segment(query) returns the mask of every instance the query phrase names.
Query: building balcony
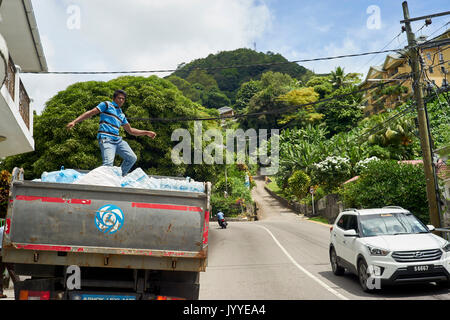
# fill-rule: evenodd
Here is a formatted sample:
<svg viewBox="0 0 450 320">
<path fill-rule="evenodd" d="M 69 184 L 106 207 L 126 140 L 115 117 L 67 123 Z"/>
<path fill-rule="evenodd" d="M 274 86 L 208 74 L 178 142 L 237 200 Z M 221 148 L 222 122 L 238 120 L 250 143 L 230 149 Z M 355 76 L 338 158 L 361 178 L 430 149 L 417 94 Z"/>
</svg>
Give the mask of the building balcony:
<svg viewBox="0 0 450 320">
<path fill-rule="evenodd" d="M 33 126 L 33 113 L 30 107 L 30 99 L 20 77 L 20 67 L 15 65 L 13 59 L 9 57 L 6 67 L 6 75 L 4 83 L 0 90 L 0 158 L 13 155 L 34 151 Z"/>
</svg>

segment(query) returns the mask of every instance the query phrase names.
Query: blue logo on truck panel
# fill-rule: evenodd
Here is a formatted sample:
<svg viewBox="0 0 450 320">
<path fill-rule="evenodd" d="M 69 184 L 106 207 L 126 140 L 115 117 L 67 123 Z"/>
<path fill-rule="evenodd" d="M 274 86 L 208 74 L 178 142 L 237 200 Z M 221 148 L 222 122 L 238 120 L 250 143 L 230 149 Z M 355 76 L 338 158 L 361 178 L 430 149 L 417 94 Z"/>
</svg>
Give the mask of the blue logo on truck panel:
<svg viewBox="0 0 450 320">
<path fill-rule="evenodd" d="M 124 221 L 124 215 L 122 210 L 118 206 L 108 204 L 98 209 L 96 213 L 95 221 L 97 229 L 102 232 L 106 234 L 112 234 L 116 232 L 122 228 Z"/>
</svg>

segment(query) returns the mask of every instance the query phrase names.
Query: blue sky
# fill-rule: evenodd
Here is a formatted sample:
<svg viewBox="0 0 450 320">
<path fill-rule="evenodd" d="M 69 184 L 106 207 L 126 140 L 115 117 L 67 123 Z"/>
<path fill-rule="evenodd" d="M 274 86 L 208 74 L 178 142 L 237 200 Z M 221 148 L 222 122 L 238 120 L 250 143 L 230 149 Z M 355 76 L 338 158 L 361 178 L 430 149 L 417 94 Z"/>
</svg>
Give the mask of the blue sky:
<svg viewBox="0 0 450 320">
<path fill-rule="evenodd" d="M 402 1 L 326 0 L 126 0 L 32 0 L 34 10 L 44 50 L 50 71 L 103 71 L 175 69 L 178 64 L 205 57 L 209 54 L 245 47 L 253 49 L 256 43 L 256 51 L 281 53 L 288 61 L 380 50 L 400 32 L 401 28 L 399 21 L 403 19 Z M 117 75 L 42 75 L 24 74 L 24 81 L 30 96 L 34 99 L 33 107 L 40 115 L 47 100 L 71 84 L 80 81 L 100 80 L 105 81 L 117 77 Z M 346 72 L 358 72 L 365 75 L 370 65 L 382 64 L 385 54 L 301 64 L 317 73 L 327 73 L 339 66 L 344 67 Z M 410 16 L 415 17 L 450 10 L 449 2 L 441 0 L 428 1 L 418 0 L 408 0 Z M 434 18 L 430 26 L 424 28 L 416 35 L 430 35 L 450 20 L 450 16 Z M 385 49 L 395 49 L 406 46 L 406 36 L 404 32 Z M 423 20 L 412 24 L 414 32 L 423 26 Z M 440 34 L 450 26 L 446 26 L 432 36 Z M 161 77 L 169 74 L 160 72 Z"/>
</svg>

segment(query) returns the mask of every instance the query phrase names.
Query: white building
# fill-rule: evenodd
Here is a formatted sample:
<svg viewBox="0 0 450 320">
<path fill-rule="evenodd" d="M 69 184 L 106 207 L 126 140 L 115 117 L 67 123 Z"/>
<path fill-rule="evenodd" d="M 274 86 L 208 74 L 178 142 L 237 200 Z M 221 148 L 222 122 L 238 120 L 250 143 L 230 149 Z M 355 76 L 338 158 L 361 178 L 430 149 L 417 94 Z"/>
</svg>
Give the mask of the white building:
<svg viewBox="0 0 450 320">
<path fill-rule="evenodd" d="M 30 105 L 31 101 L 21 80 L 20 71 L 35 72 L 47 71 L 47 66 L 42 47 L 32 6 L 31 0 L 0 0 L 0 100 L 0 158 L 13 155 L 34 151 L 33 126 L 33 111 Z"/>
</svg>

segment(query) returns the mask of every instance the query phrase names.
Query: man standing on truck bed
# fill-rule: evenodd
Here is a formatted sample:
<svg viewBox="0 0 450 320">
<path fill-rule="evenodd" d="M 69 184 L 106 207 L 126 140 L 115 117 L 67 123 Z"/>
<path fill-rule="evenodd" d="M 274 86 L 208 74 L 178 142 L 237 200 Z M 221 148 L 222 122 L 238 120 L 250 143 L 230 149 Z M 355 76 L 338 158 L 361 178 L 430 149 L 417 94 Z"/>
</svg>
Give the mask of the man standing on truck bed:
<svg viewBox="0 0 450 320">
<path fill-rule="evenodd" d="M 151 138 L 155 137 L 156 133 L 152 131 L 142 130 L 136 129 L 131 127 L 121 109 L 126 99 L 126 92 L 122 90 L 115 90 L 113 97 L 113 102 L 102 102 L 96 107 L 91 110 L 84 113 L 74 120 L 66 125 L 67 129 L 71 129 L 78 123 L 100 113 L 100 119 L 99 128 L 97 136 L 102 156 L 103 166 L 112 166 L 116 152 L 123 160 L 121 167 L 123 177 L 127 174 L 136 161 L 137 157 L 126 141 L 123 141 L 119 134 L 119 129 L 121 125 L 128 133 L 135 136 L 147 136 Z"/>
</svg>

